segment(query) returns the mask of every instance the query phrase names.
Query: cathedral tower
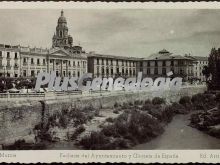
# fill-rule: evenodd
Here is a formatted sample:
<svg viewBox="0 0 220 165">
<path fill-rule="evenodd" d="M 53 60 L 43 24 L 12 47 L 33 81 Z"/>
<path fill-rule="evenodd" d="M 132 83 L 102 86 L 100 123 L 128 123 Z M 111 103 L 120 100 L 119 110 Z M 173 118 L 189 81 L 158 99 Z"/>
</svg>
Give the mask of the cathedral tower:
<svg viewBox="0 0 220 165">
<path fill-rule="evenodd" d="M 73 42 L 73 38 L 69 35 L 68 34 L 68 30 L 66 18 L 64 17 L 64 13 L 62 9 L 61 14 L 60 18 L 59 16 L 58 22 L 56 28 L 56 32 L 53 37 L 52 42 L 52 47 L 59 47 L 67 49 L 68 48 L 72 47 Z"/>
</svg>

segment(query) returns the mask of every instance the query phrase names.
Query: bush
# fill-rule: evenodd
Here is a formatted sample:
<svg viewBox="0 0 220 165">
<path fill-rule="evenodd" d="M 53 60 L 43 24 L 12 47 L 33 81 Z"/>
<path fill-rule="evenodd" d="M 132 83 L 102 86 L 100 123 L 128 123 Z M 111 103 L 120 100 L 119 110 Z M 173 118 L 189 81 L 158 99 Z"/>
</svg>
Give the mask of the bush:
<svg viewBox="0 0 220 165">
<path fill-rule="evenodd" d="M 78 135 L 79 135 L 83 132 L 85 131 L 85 127 L 82 125 L 77 128 L 76 129 L 71 138 L 72 140 L 76 139 Z"/>
<path fill-rule="evenodd" d="M 110 117 L 105 120 L 108 122 L 113 123 L 114 121 L 115 120 L 111 117 Z"/>
<path fill-rule="evenodd" d="M 89 149 L 107 149 L 126 148 L 137 143 L 138 142 L 145 142 L 159 135 L 163 132 L 163 128 L 158 120 L 150 115 L 148 112 L 139 111 L 139 110 L 132 109 L 131 111 L 127 111 L 118 116 L 111 125 L 104 126 L 100 132 L 94 132 L 89 136 L 84 137 L 80 142 L 79 144 L 83 146 L 84 148 Z M 165 111 L 168 115 L 167 116 L 171 115 L 170 114 L 170 110 L 168 114 L 165 110 L 164 113 Z"/>
<path fill-rule="evenodd" d="M 172 108 L 169 107 L 171 106 L 167 106 L 167 108 L 166 106 L 162 114 L 162 120 L 169 123 L 170 122 L 172 121 L 174 114 L 174 112 Z"/>
<path fill-rule="evenodd" d="M 68 123 L 68 119 L 66 115 L 64 116 L 60 116 L 59 122 L 61 127 L 66 128 L 67 128 Z"/>
<path fill-rule="evenodd" d="M 146 99 L 148 100 L 145 100 L 144 104 L 151 104 L 152 103 L 150 99 Z"/>
<path fill-rule="evenodd" d="M 195 109 L 198 110 L 207 110 L 215 107 L 216 105 L 216 99 L 215 95 L 211 94 L 204 94 L 198 93 L 200 94 L 193 95 L 191 100 Z"/>
<path fill-rule="evenodd" d="M 135 100 L 134 103 L 134 105 L 139 105 L 143 104 L 143 101 L 141 100 Z"/>
<path fill-rule="evenodd" d="M 174 103 L 170 106 L 168 107 L 172 109 L 173 113 L 180 114 L 187 114 L 189 111 L 189 109 L 188 109 L 184 106 L 181 104 L 174 102 L 176 103 Z"/>
<path fill-rule="evenodd" d="M 146 103 L 142 106 L 141 110 L 145 111 L 149 111 L 153 109 L 154 109 L 155 105 L 154 105 L 151 103 Z"/>
<path fill-rule="evenodd" d="M 191 97 L 187 96 L 183 96 L 185 97 L 181 97 L 179 101 L 179 103 L 183 105 L 187 105 L 193 103 L 191 101 Z"/>
<path fill-rule="evenodd" d="M 115 110 L 114 108 L 113 113 L 118 114 L 119 114 L 119 112 L 116 108 Z"/>
<path fill-rule="evenodd" d="M 120 105 L 116 102 L 115 101 L 114 108 L 118 108 L 119 106 Z"/>
<path fill-rule="evenodd" d="M 157 104 L 165 104 L 165 100 L 164 99 L 159 97 L 155 97 L 154 99 L 153 97 L 152 104 L 156 105 Z"/>
<path fill-rule="evenodd" d="M 92 132 L 91 134 L 82 138 L 79 142 L 79 144 L 83 146 L 86 149 L 104 149 L 106 145 L 106 144 L 110 143 L 110 139 L 105 136 L 102 132 Z"/>
</svg>

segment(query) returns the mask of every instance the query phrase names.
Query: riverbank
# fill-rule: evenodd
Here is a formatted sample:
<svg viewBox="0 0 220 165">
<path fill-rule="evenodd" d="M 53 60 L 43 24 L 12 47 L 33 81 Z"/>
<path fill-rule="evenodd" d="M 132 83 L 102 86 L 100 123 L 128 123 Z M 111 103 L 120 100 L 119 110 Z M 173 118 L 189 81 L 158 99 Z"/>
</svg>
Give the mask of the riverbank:
<svg viewBox="0 0 220 165">
<path fill-rule="evenodd" d="M 145 149 L 193 149 L 211 147 L 210 149 L 219 147 L 219 145 L 214 145 L 217 140 L 208 138 L 211 136 L 205 134 L 202 132 L 194 134 L 195 128 L 188 127 L 190 117 L 199 112 L 205 112 L 209 109 L 215 107 L 218 102 L 215 95 L 206 93 L 204 94 L 198 94 L 191 97 L 187 96 L 182 97 L 178 102 L 171 103 L 162 98 L 156 97 L 151 100 L 136 100 L 132 102 L 116 103 L 113 108 L 105 108 L 99 109 L 95 108 L 91 105 L 78 110 L 78 107 L 69 107 L 68 109 L 64 109 L 49 116 L 47 122 L 36 125 L 34 129 L 35 135 L 35 144 L 43 148 L 52 149 L 116 149 L 126 149 L 130 148 Z M 197 146 L 193 146 L 197 138 L 200 139 Z M 201 145 L 202 141 L 207 141 L 205 142 L 211 145 Z M 209 140 L 213 141 L 213 145 Z"/>
<path fill-rule="evenodd" d="M 220 139 L 210 136 L 196 129 L 189 126 L 190 120 L 190 116 L 196 112 L 192 112 L 186 115 L 178 115 L 174 116 L 172 122 L 168 124 L 165 128 L 165 129 L 164 133 L 151 141 L 147 143 L 140 144 L 132 148 L 134 150 L 171 150 L 169 149 L 176 150 L 190 150 L 195 149 L 193 150 L 200 149 L 220 149 Z"/>
</svg>

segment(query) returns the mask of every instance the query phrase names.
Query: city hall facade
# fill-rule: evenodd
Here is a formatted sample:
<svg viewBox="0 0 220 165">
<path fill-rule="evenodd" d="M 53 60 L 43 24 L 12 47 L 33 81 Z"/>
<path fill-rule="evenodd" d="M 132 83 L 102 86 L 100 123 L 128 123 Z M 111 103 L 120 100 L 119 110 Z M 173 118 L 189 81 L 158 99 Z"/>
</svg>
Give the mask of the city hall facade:
<svg viewBox="0 0 220 165">
<path fill-rule="evenodd" d="M 201 74 L 202 70 L 195 70 L 195 61 L 200 64 L 199 58 L 194 58 L 187 56 L 176 55 L 164 49 L 146 58 L 124 57 L 125 56 L 107 55 L 99 54 L 92 52 L 86 53 L 80 45 L 73 45 L 73 38 L 68 33 L 67 21 L 64 15 L 63 11 L 61 11 L 61 15 L 58 19 L 56 30 L 52 38 L 52 47 L 47 49 L 26 47 L 20 45 L 16 46 L 0 44 L 0 77 L 35 77 L 40 72 L 48 72 L 55 71 L 57 76 L 79 77 L 85 73 L 92 73 L 95 78 L 100 76 L 105 77 L 136 77 L 138 72 L 142 72 L 144 77 L 154 77 L 166 76 L 166 73 L 172 71 L 175 76 L 180 76 L 187 80 L 200 76 L 199 78 L 205 77 Z M 203 62 L 205 59 L 205 64 L 208 63 L 208 58 L 202 58 Z"/>
</svg>

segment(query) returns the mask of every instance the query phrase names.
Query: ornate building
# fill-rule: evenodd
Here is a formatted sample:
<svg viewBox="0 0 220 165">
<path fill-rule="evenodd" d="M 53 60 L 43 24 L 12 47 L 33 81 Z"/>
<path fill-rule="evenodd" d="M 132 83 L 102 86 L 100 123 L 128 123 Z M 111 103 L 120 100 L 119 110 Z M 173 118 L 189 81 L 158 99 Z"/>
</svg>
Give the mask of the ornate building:
<svg viewBox="0 0 220 165">
<path fill-rule="evenodd" d="M 34 48 L 20 46 L 0 45 L 0 77 L 36 77 L 37 74 L 42 71 L 47 72 L 55 71 L 57 76 L 80 76 L 84 73 L 88 72 L 93 74 L 94 77 L 102 76 L 103 77 L 116 77 L 120 76 L 125 77 L 132 77 L 136 76 L 138 72 L 143 72 L 143 77 L 154 77 L 165 76 L 169 71 L 173 71 L 174 76 L 180 76 L 187 80 L 193 77 L 193 62 L 198 59 L 172 54 L 166 50 L 162 50 L 146 58 L 125 57 L 119 56 L 105 55 L 93 53 L 88 54 L 83 51 L 81 46 L 74 45 L 73 38 L 68 33 L 67 21 L 62 10 L 58 20 L 56 30 L 52 38 L 52 47 L 48 49 Z"/>
<path fill-rule="evenodd" d="M 87 57 L 85 51 L 83 51 L 81 46 L 73 46 L 73 41 L 72 37 L 68 34 L 68 30 L 66 18 L 64 17 L 64 13 L 65 12 L 61 11 L 61 15 L 58 20 L 56 31 L 52 39 L 52 48 L 48 49 L 34 48 L 19 46 L 4 45 L 0 45 L 0 76 L 9 77 L 34 77 L 41 71 L 47 72 L 56 71 L 57 76 L 81 76 L 82 74 L 87 72 Z"/>
<path fill-rule="evenodd" d="M 162 76 L 162 77 L 167 75 L 165 74 L 171 71 L 173 72 L 173 76 L 177 77 L 184 77 L 182 78 L 186 81 L 193 77 L 193 67 L 192 62 L 194 61 L 190 58 L 179 55 L 174 54 L 164 49 L 156 53 L 151 55 L 147 58 L 143 59 L 139 64 L 139 70 L 143 72 L 143 77 L 150 77 L 154 78 Z"/>
</svg>

